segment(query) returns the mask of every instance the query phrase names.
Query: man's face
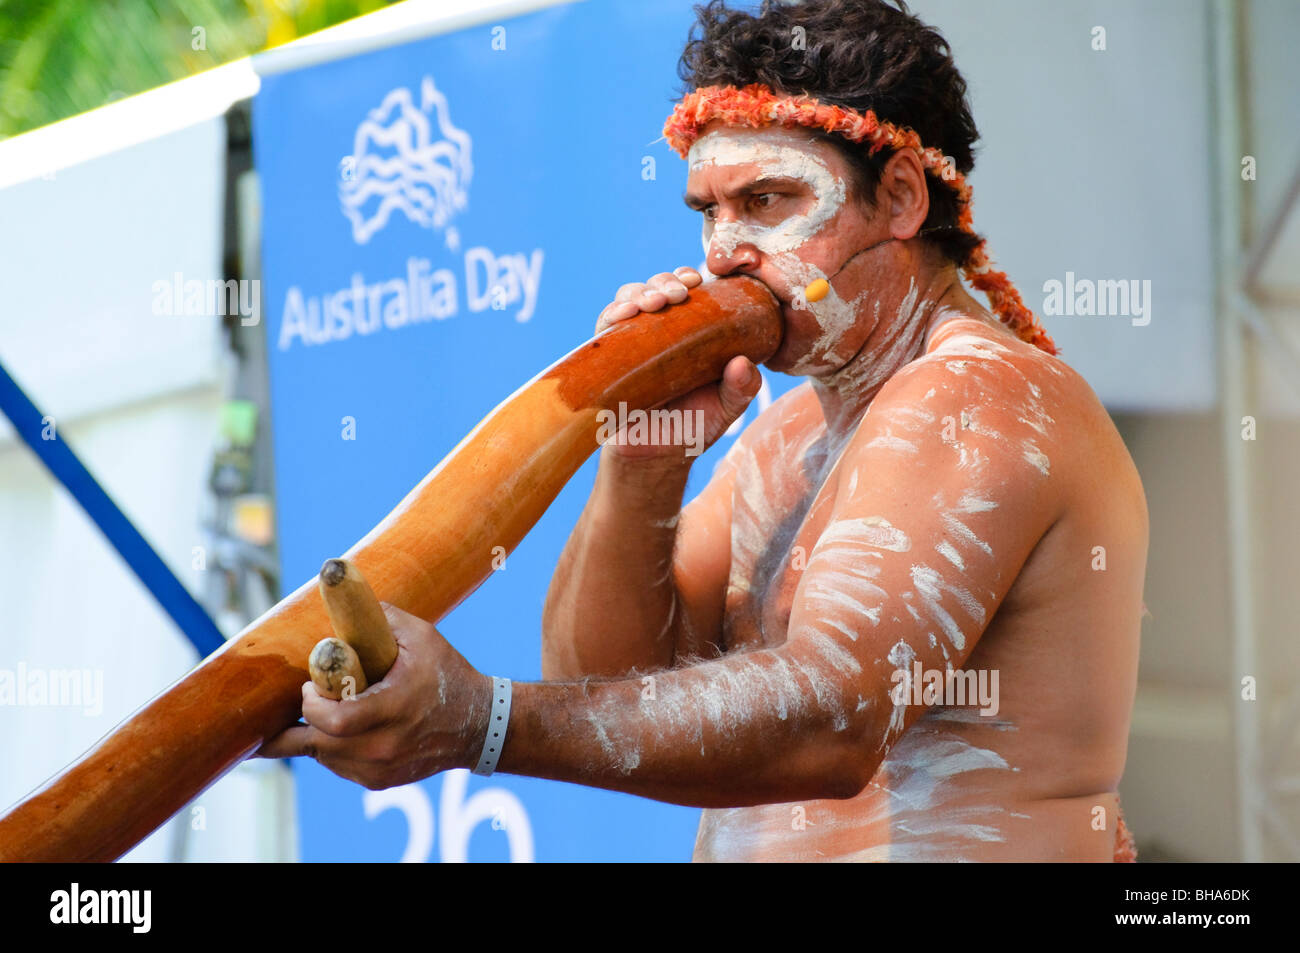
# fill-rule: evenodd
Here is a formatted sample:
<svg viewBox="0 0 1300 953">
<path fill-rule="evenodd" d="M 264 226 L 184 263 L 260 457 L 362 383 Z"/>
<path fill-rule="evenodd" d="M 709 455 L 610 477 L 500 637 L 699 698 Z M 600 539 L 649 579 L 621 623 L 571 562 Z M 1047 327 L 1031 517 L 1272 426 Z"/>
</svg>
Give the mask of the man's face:
<svg viewBox="0 0 1300 953">
<path fill-rule="evenodd" d="M 882 256 L 862 255 L 839 275 L 835 273 L 860 249 L 889 237 L 886 217 L 868 212 L 854 199 L 852 173 L 846 160 L 829 144 L 805 129 L 728 127 L 714 121 L 690 149 L 686 203 L 703 214 L 703 242 L 708 270 L 718 276 L 742 272 L 763 281 L 780 299 L 785 325 L 784 343 L 767 366 L 790 374 L 823 374 L 840 368 L 860 349 L 878 319 L 870 289 L 881 276 Z M 835 277 L 831 291 L 818 302 L 807 302 L 802 291 L 812 280 Z"/>
</svg>

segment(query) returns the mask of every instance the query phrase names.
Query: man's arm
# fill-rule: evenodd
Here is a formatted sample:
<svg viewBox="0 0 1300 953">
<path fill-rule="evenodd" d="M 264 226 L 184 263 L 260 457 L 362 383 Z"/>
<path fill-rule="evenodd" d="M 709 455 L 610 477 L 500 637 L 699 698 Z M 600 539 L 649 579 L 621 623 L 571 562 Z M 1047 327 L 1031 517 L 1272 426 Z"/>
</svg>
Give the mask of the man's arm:
<svg viewBox="0 0 1300 953">
<path fill-rule="evenodd" d="M 1061 515 L 1066 496 L 1049 458 L 1058 451 L 1043 406 L 1060 405 L 1059 385 L 1045 374 L 1031 373 L 1040 387 L 988 345 L 972 346 L 956 360 L 937 351 L 900 371 L 879 393 L 835 471 L 833 509 L 797 585 L 785 644 L 639 677 L 566 683 L 515 684 L 511 717 L 498 770 L 607 788 L 682 804 L 717 807 L 853 796 L 867 784 L 891 747 L 924 708 L 895 698 L 895 671 L 963 666 L 1039 539 Z M 411 781 L 440 770 L 473 766 L 488 734 L 492 687 L 428 623 L 391 610 L 400 655 L 391 673 L 352 702 L 328 702 L 305 685 L 303 711 L 309 725 L 290 729 L 262 749 L 265 756 L 312 755 L 336 773 L 377 789 Z M 431 691 L 441 704 L 428 706 Z"/>
<path fill-rule="evenodd" d="M 594 490 L 556 566 L 543 612 L 542 671 L 544 679 L 621 675 L 671 666 L 677 657 L 715 655 L 730 555 L 731 467 L 725 462 L 703 493 L 684 511 L 680 507 L 693 458 L 681 447 L 607 447 L 603 450 Z M 666 408 L 700 416 L 705 446 L 712 445 L 743 412 L 762 382 L 757 369 L 746 359 L 738 356 L 726 366 L 722 380 L 669 403 Z M 676 273 L 660 273 L 644 283 L 625 284 L 597 320 L 597 334 L 613 324 L 683 300 L 703 279 L 693 268 L 679 268 Z"/>
<path fill-rule="evenodd" d="M 939 356 L 903 371 L 881 392 L 837 470 L 838 491 L 832 515 L 798 586 L 786 644 L 637 679 L 516 685 L 511 723 L 499 770 L 614 789 L 672 802 L 716 808 L 854 795 L 869 781 L 892 745 L 925 707 L 894 703 L 895 670 L 911 671 L 913 663 L 938 671 L 963 665 L 1037 542 L 1061 513 L 1062 498 L 1049 474 L 1052 445 L 1026 407 L 1034 396 L 1025 374 L 1004 361 L 969 356 L 949 371 Z"/>
<path fill-rule="evenodd" d="M 622 675 L 671 666 L 678 652 L 702 654 L 713 615 L 719 628 L 729 552 L 728 532 L 732 468 L 725 464 L 699 497 L 683 510 L 681 505 L 690 463 L 630 460 L 607 448 L 603 454 L 592 494 L 558 562 L 543 611 L 542 672 L 545 679 Z"/>
<path fill-rule="evenodd" d="M 731 570 L 732 501 L 738 462 L 779 426 L 798 390 L 780 397 L 741 434 L 719 464 L 706 487 L 684 508 L 680 507 L 690 462 L 628 460 L 610 448 L 604 449 L 593 493 L 556 566 L 543 615 L 543 676 L 546 680 L 625 676 L 673 667 L 685 658 L 708 659 L 720 655 L 727 580 Z M 719 426 L 744 411 L 739 399 L 730 404 L 740 410 L 719 419 Z"/>
</svg>

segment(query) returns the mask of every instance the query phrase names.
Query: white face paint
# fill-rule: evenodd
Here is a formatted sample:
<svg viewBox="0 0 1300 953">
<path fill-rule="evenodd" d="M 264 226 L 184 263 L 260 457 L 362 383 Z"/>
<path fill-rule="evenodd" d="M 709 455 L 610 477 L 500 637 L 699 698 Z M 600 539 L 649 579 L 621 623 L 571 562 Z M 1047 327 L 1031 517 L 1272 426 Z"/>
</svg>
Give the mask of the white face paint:
<svg viewBox="0 0 1300 953">
<path fill-rule="evenodd" d="M 707 254 L 711 236 L 723 255 L 731 255 L 739 244 L 750 243 L 769 256 L 798 250 L 837 214 L 846 199 L 846 184 L 817 156 L 808 150 L 795 147 L 769 134 L 740 137 L 719 131 L 702 136 L 691 148 L 688 157 L 690 171 L 695 173 L 702 165 L 727 166 L 757 165 L 764 176 L 788 178 L 805 184 L 815 196 L 815 204 L 807 214 L 794 215 L 775 225 L 763 226 L 734 222 L 713 223 L 706 221 L 704 227 L 704 246 Z"/>
<path fill-rule="evenodd" d="M 707 261 L 712 249 L 729 258 L 741 244 L 749 244 L 758 249 L 796 295 L 795 308 L 812 312 L 820 332 L 805 356 L 785 372 L 796 375 L 836 369 L 849 355 L 833 355 L 832 350 L 841 337 L 854 325 L 867 294 L 865 290 L 851 301 L 842 299 L 832 287 L 824 298 L 814 303 L 803 298 L 802 289 L 815 280 L 831 278 L 821 268 L 802 259 L 797 252 L 835 217 L 846 201 L 847 183 L 811 150 L 791 145 L 788 139 L 768 132 L 743 137 L 717 130 L 698 139 L 687 154 L 691 173 L 703 167 L 757 166 L 762 176 L 786 178 L 804 184 L 816 198 L 811 209 L 770 226 L 733 221 L 716 223 L 705 220 L 702 231 L 702 243 Z"/>
</svg>

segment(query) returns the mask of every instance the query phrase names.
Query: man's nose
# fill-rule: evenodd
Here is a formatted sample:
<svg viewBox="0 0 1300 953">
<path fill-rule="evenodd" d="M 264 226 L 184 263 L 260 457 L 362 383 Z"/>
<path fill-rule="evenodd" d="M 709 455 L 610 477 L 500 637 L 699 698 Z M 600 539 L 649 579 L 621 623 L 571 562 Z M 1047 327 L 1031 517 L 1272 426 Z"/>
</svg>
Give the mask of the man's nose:
<svg viewBox="0 0 1300 953">
<path fill-rule="evenodd" d="M 720 221 L 715 225 L 706 256 L 706 266 L 713 275 L 721 277 L 737 272 L 746 272 L 756 269 L 760 263 L 761 252 L 749 237 L 743 233 L 743 228 L 734 222 Z"/>
</svg>

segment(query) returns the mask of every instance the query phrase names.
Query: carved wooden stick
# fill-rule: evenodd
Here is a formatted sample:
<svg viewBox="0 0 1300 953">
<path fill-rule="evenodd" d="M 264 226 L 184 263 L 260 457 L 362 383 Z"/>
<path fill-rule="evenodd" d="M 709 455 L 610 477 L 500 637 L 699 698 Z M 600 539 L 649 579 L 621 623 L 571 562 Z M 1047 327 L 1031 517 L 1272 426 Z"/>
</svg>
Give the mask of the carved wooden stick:
<svg viewBox="0 0 1300 953">
<path fill-rule="evenodd" d="M 495 547 L 512 551 L 595 447 L 601 409 L 645 409 L 719 378 L 728 360 L 740 353 L 761 364 L 775 353 L 782 332 L 778 304 L 764 285 L 749 278 L 728 278 L 694 288 L 685 302 L 617 325 L 584 344 L 520 389 L 483 420 L 381 523 L 347 553 L 377 593 L 412 614 L 436 622 L 479 586 L 491 572 Z M 299 718 L 308 654 L 331 628 L 315 579 L 311 579 L 113 731 L 68 768 L 0 818 L 0 861 L 106 861 L 120 857 L 263 743 Z"/>
<path fill-rule="evenodd" d="M 311 679 L 323 696 L 336 700 L 344 697 L 350 684 L 353 698 L 373 683 L 383 679 L 397 658 L 398 648 L 381 605 L 356 566 L 345 559 L 330 559 L 325 562 L 319 574 L 319 590 L 335 634 L 318 642 L 309 656 L 308 668 Z"/>
<path fill-rule="evenodd" d="M 368 683 L 381 681 L 396 660 L 398 649 L 382 607 L 365 579 L 355 565 L 345 559 L 332 559 L 326 561 L 319 574 L 319 589 L 335 635 L 355 650 Z"/>
<path fill-rule="evenodd" d="M 342 699 L 350 687 L 353 697 L 365 691 L 369 684 L 357 653 L 346 641 L 336 637 L 327 637 L 316 644 L 309 655 L 308 666 L 309 675 L 322 697 L 337 700 Z"/>
</svg>

